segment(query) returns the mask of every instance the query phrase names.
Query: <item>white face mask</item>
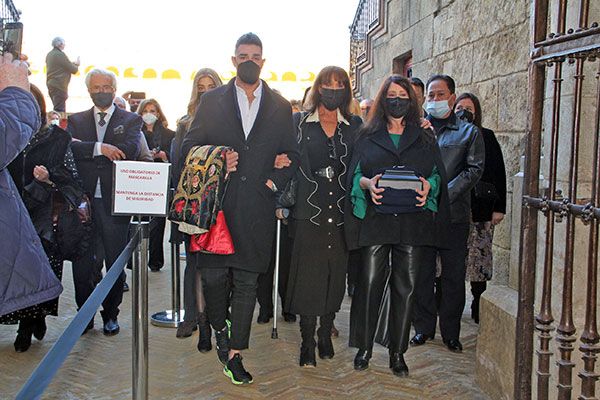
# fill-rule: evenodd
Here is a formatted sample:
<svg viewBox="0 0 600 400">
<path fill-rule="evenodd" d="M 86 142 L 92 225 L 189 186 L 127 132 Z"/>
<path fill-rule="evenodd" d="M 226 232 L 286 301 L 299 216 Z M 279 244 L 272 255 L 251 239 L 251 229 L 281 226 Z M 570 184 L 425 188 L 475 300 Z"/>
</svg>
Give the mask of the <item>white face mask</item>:
<svg viewBox="0 0 600 400">
<path fill-rule="evenodd" d="M 147 124 L 150 125 L 154 124 L 158 119 L 159 118 L 155 115 L 151 113 L 144 113 L 142 116 L 143 121 Z"/>
<path fill-rule="evenodd" d="M 50 119 L 50 125 L 54 125 L 58 126 L 60 124 L 60 120 L 56 119 L 52 119 L 51 121 Z"/>
<path fill-rule="evenodd" d="M 433 118 L 440 119 L 444 118 L 450 111 L 450 106 L 449 108 L 448 100 L 442 100 L 440 101 L 427 101 L 426 105 L 426 109 L 427 113 L 431 115 Z"/>
</svg>

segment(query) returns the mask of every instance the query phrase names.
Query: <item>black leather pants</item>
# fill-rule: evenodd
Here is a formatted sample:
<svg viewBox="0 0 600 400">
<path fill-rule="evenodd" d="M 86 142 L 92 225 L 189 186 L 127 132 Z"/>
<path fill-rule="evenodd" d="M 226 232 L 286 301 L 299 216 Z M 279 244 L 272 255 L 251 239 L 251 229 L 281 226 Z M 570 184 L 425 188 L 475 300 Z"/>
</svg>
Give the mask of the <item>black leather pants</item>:
<svg viewBox="0 0 600 400">
<path fill-rule="evenodd" d="M 389 351 L 403 353 L 407 350 L 409 339 L 412 309 L 418 272 L 422 265 L 435 263 L 435 248 L 420 246 L 394 245 L 387 244 L 367 247 L 363 249 L 362 258 L 363 265 L 359 272 L 351 309 L 350 332 L 350 345 L 365 350 L 372 350 L 374 338 L 378 323 L 385 287 L 389 284 L 390 295 L 389 314 L 380 317 L 389 319 L 388 323 L 389 337 Z M 390 268 L 390 251 L 391 253 L 391 271 Z"/>
</svg>

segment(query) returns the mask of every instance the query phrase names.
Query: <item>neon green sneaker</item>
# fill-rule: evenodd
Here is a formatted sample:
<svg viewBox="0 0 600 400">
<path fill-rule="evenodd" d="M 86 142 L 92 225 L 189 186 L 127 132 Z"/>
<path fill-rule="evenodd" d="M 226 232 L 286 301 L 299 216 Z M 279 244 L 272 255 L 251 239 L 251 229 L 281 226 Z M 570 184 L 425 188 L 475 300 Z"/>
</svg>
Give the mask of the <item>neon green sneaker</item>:
<svg viewBox="0 0 600 400">
<path fill-rule="evenodd" d="M 233 358 L 228 361 L 223 370 L 224 375 L 230 378 L 231 382 L 236 385 L 240 385 L 249 384 L 253 383 L 253 378 L 251 374 L 246 371 L 242 363 L 242 358 L 240 354 L 235 354 Z"/>
</svg>

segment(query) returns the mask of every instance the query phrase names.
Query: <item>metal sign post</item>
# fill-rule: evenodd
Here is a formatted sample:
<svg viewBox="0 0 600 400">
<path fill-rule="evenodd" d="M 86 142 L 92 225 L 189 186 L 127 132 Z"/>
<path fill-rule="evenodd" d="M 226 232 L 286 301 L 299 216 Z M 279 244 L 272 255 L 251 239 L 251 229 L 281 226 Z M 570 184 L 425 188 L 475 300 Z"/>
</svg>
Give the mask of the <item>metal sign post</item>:
<svg viewBox="0 0 600 400">
<path fill-rule="evenodd" d="M 148 285 L 147 266 L 148 252 L 148 222 L 141 220 L 141 216 L 138 216 L 138 220 L 135 222 L 140 230 L 139 244 L 134 254 L 133 276 L 132 283 L 133 297 L 132 301 L 133 305 L 132 310 L 133 327 L 132 334 L 132 378 L 133 386 L 132 391 L 134 400 L 146 400 L 148 396 Z"/>
<path fill-rule="evenodd" d="M 162 311 L 155 313 L 151 316 L 151 323 L 156 326 L 163 327 L 171 327 L 176 328 L 184 319 L 185 310 L 181 310 L 181 272 L 180 265 L 181 261 L 180 248 L 180 242 L 179 235 L 175 235 L 171 231 L 171 294 L 172 308 L 169 310 Z M 174 196 L 175 189 L 171 188 L 170 190 L 169 203 L 171 203 Z M 177 224 L 171 224 L 171 229 L 177 229 Z"/>
<path fill-rule="evenodd" d="M 170 170 L 170 164 L 132 161 L 113 161 L 112 215 L 136 216 L 138 220 L 134 222 L 140 231 L 139 245 L 134 254 L 132 306 L 133 327 L 132 334 L 132 392 L 134 400 L 146 400 L 148 396 L 148 276 L 147 269 L 148 261 L 149 223 L 142 220 L 142 216 L 166 216 L 168 208 L 168 193 Z"/>
</svg>

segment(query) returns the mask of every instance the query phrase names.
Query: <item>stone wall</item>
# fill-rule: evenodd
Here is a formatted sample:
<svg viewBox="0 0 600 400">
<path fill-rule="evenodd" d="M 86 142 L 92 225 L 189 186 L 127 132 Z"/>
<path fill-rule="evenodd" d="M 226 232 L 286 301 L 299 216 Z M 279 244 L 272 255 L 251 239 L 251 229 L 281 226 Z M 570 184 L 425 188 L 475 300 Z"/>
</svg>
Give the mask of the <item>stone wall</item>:
<svg viewBox="0 0 600 400">
<path fill-rule="evenodd" d="M 524 151 L 524 138 L 527 121 L 527 106 L 530 2 L 526 0 L 499 1 L 491 0 L 388 0 L 387 32 L 373 41 L 373 68 L 362 75 L 360 92 L 363 98 L 374 97 L 381 83 L 392 71 L 394 57 L 412 53 L 413 75 L 426 81 L 429 76 L 438 73 L 449 74 L 455 79 L 458 93 L 467 91 L 475 93 L 481 99 L 484 127 L 494 130 L 502 148 L 505 160 L 508 186 L 507 213 L 504 222 L 497 227 L 494 239 L 494 277 L 491 286 L 482 298 L 480 332 L 478 336 L 476 382 L 493 399 L 512 399 L 517 294 L 521 183 L 523 178 L 519 175 L 521 156 Z M 512 208 L 517 211 L 513 217 Z"/>
<path fill-rule="evenodd" d="M 495 259 L 493 283 L 511 286 L 515 290 L 516 277 L 510 278 L 511 214 L 512 176 L 518 172 L 519 158 L 523 151 L 523 139 L 526 125 L 527 71 L 529 40 L 529 2 L 525 0 L 508 1 L 478 0 L 388 0 L 387 33 L 373 41 L 373 68 L 362 75 L 360 92 L 363 98 L 373 98 L 382 82 L 392 71 L 393 58 L 412 52 L 413 66 L 413 75 L 425 81 L 433 74 L 444 73 L 452 76 L 457 84 L 457 93 L 468 91 L 475 93 L 481 100 L 483 111 L 483 126 L 494 130 L 502 147 L 505 158 L 509 194 L 506 221 L 497 227 L 494 242 L 494 255 Z"/>
</svg>

